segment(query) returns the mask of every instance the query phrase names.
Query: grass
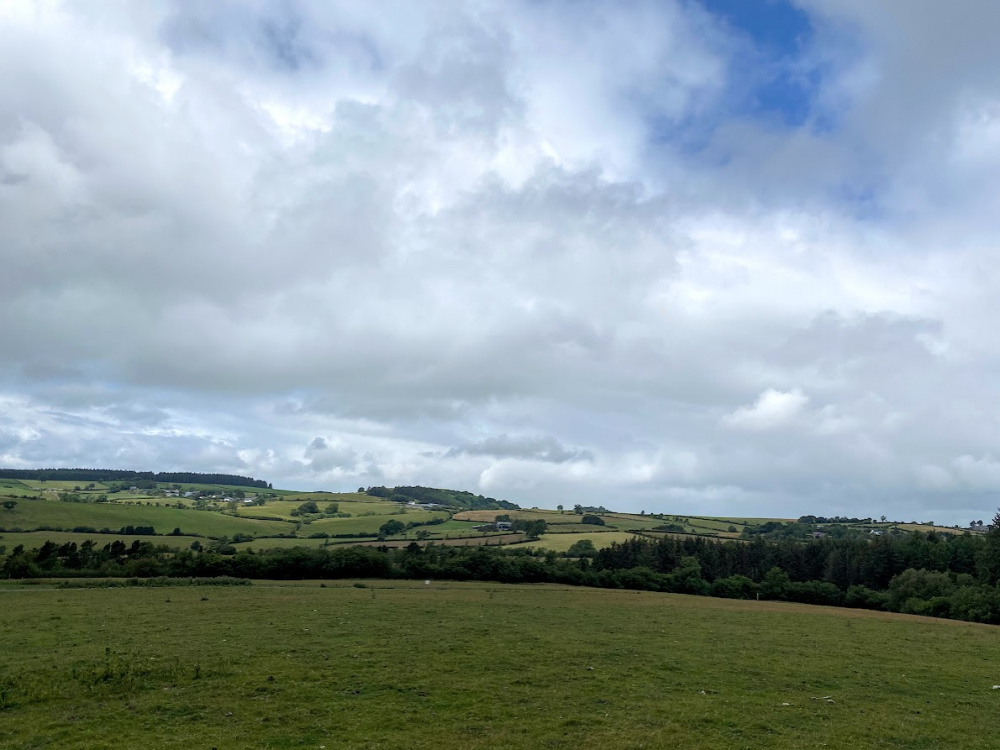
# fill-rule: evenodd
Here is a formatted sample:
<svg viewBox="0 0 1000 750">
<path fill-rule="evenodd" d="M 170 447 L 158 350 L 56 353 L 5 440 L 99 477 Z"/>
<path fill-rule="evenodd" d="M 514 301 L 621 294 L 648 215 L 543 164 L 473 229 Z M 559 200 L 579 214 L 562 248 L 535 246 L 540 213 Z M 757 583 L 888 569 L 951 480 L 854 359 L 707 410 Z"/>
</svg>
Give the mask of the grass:
<svg viewBox="0 0 1000 750">
<path fill-rule="evenodd" d="M 72 491 L 77 487 L 82 489 L 92 483 L 87 481 L 74 481 L 52 480 L 41 481 L 28 479 L 30 480 L 6 480 L 4 481 L 16 482 L 32 490 L 43 490 Z M 107 485 L 100 483 L 94 483 L 94 490 L 98 490 L 107 491 Z"/>
<path fill-rule="evenodd" d="M 4 747 L 283 748 L 635 748 L 994 748 L 989 721 L 1000 695 L 992 690 L 1000 648 L 996 629 L 962 623 L 776 603 L 738 602 L 652 593 L 482 584 L 329 583 L 291 586 L 140 588 L 68 590 L 0 585 L 0 745 Z"/>
<path fill-rule="evenodd" d="M 403 523 L 425 521 L 437 518 L 448 518 L 448 513 L 440 511 L 423 511 L 411 510 L 404 514 L 380 515 L 361 517 L 320 519 L 302 527 L 300 534 L 307 536 L 312 533 L 321 531 L 330 534 L 367 533 L 377 532 L 380 527 L 392 518 Z M 428 526 L 427 530 L 433 530 L 435 526 Z"/>
<path fill-rule="evenodd" d="M 631 533 L 616 531 L 596 531 L 598 532 L 544 534 L 536 541 L 528 542 L 518 545 L 519 547 L 540 548 L 557 552 L 566 552 L 575 542 L 585 539 L 590 539 L 598 550 L 609 546 L 614 542 L 620 543 L 637 536 Z"/>
<path fill-rule="evenodd" d="M 16 545 L 22 545 L 27 549 L 40 548 L 48 540 L 60 545 L 71 542 L 79 544 L 87 540 L 93 540 L 99 549 L 119 539 L 129 545 L 135 541 L 150 542 L 156 545 L 164 545 L 177 549 L 187 549 L 196 539 L 205 545 L 206 540 L 191 536 L 159 536 L 85 533 L 67 532 L 38 531 L 34 532 L 0 532 L 0 547 L 6 546 L 8 554 Z"/>
<path fill-rule="evenodd" d="M 116 529 L 129 525 L 152 525 L 158 534 L 168 534 L 176 527 L 184 532 L 212 537 L 241 533 L 253 535 L 291 533 L 295 527 L 285 522 L 244 519 L 216 512 L 187 510 L 151 505 L 128 505 L 104 503 L 66 503 L 57 501 L 21 499 L 13 510 L 0 509 L 0 528 L 17 528 L 28 531 L 45 525 L 67 529 L 79 526 Z"/>
<path fill-rule="evenodd" d="M 324 497 L 314 500 L 321 511 L 325 511 L 326 506 L 333 501 L 339 504 L 339 512 L 348 513 L 354 516 L 364 513 L 379 515 L 389 515 L 399 513 L 401 504 L 378 500 L 370 502 L 346 501 L 335 500 L 331 494 Z M 293 499 L 270 500 L 262 506 L 244 505 L 238 507 L 239 515 L 247 517 L 277 517 L 293 520 L 297 518 L 291 514 L 309 499 L 315 499 L 311 496 L 304 496 Z"/>
</svg>

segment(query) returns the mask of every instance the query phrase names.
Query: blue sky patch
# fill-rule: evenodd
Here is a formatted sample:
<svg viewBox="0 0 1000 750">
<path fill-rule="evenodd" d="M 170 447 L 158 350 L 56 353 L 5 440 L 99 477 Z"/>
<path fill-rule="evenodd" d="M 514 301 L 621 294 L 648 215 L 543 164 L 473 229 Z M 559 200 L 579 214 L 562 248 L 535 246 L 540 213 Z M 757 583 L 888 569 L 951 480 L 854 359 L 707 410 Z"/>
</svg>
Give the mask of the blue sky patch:
<svg viewBox="0 0 1000 750">
<path fill-rule="evenodd" d="M 767 118 L 789 127 L 800 127 L 810 120 L 814 97 L 822 81 L 822 71 L 808 64 L 803 55 L 813 41 L 814 29 L 809 15 L 786 0 L 700 0 L 701 6 L 722 21 L 729 30 L 747 42 L 747 51 L 734 61 L 732 73 L 733 96 L 729 97 L 735 115 L 745 114 Z"/>
</svg>

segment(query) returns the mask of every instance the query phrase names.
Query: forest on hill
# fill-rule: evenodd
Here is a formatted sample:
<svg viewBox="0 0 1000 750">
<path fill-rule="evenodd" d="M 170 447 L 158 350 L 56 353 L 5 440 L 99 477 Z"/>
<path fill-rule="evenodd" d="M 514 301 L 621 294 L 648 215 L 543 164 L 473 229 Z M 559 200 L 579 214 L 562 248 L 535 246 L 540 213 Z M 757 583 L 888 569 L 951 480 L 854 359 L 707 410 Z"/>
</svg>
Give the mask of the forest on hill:
<svg viewBox="0 0 1000 750">
<path fill-rule="evenodd" d="M 270 489 L 271 485 L 266 481 L 237 475 L 214 473 L 180 472 L 149 472 L 129 470 L 90 469 L 74 468 L 50 468 L 48 469 L 0 469 L 0 479 L 52 481 L 93 482 L 150 481 L 160 483 L 186 483 L 215 484 L 231 486 L 241 486 Z"/>
</svg>

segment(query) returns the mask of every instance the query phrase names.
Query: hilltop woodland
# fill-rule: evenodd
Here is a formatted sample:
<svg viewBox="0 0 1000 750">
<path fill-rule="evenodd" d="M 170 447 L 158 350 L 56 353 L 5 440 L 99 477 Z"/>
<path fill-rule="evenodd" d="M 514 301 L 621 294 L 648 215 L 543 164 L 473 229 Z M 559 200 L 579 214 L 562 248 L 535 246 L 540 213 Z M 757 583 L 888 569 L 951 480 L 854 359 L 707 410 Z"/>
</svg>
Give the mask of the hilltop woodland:
<svg viewBox="0 0 1000 750">
<path fill-rule="evenodd" d="M 405 547 L 335 547 L 245 550 L 226 555 L 210 548 L 180 551 L 151 541 L 115 542 L 100 547 L 92 541 L 59 545 L 49 542 L 37 549 L 13 548 L 0 569 L 9 578 L 53 577 L 178 578 L 222 576 L 257 579 L 407 578 L 551 583 L 670 592 L 743 599 L 757 598 L 900 612 L 1000 624 L 1000 512 L 986 534 L 943 534 L 933 531 L 869 537 L 801 539 L 758 537 L 751 541 L 669 537 L 654 539 L 638 537 L 574 558 L 543 550 L 410 544 Z"/>
</svg>

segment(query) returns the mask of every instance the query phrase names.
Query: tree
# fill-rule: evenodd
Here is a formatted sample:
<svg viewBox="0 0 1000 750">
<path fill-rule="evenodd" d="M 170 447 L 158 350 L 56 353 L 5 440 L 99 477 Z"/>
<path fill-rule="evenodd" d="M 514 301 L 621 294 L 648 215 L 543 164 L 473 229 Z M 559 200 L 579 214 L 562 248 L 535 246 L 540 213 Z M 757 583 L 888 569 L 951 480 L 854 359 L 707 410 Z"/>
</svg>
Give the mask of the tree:
<svg viewBox="0 0 1000 750">
<path fill-rule="evenodd" d="M 315 514 L 320 512 L 318 506 L 315 501 L 310 500 L 299 505 L 296 509 L 291 512 L 291 516 L 296 516 L 308 514 Z"/>
<path fill-rule="evenodd" d="M 937 597 L 948 597 L 955 589 L 955 584 L 946 573 L 926 570 L 909 568 L 893 578 L 889 584 L 888 600 L 890 608 L 896 611 L 901 611 L 913 613 L 921 613 L 921 604 Z"/>
<path fill-rule="evenodd" d="M 563 513 L 564 507 L 564 506 L 560 504 L 561 505 L 557 505 L 557 510 L 560 512 L 558 513 Z"/>
<path fill-rule="evenodd" d="M 379 529 L 379 536 L 392 536 L 403 532 L 406 528 L 405 524 L 395 519 L 391 519 L 384 523 Z"/>
<path fill-rule="evenodd" d="M 604 521 L 601 517 L 596 515 L 589 514 L 583 516 L 581 520 L 582 524 L 589 524 L 599 526 L 604 526 L 606 525 Z"/>
<path fill-rule="evenodd" d="M 566 553 L 566 557 L 576 557 L 581 558 L 586 557 L 591 558 L 596 556 L 597 551 L 593 543 L 590 539 L 582 539 L 573 543 Z"/>
<path fill-rule="evenodd" d="M 1000 512 L 999 510 L 985 536 L 985 544 L 979 555 L 978 564 L 980 575 L 988 583 L 992 585 L 997 583 L 1000 578 Z"/>
<path fill-rule="evenodd" d="M 2 505 L 6 510 L 11 511 L 18 505 L 17 501 L 13 500 L 3 500 Z"/>
<path fill-rule="evenodd" d="M 339 512 L 339 504 L 331 502 L 325 507 L 325 512 L 329 514 L 334 514 Z"/>
</svg>

